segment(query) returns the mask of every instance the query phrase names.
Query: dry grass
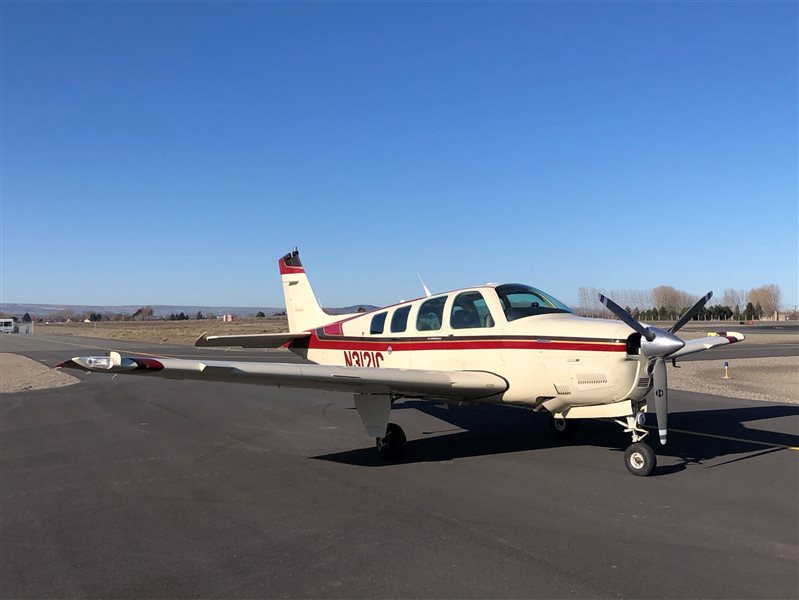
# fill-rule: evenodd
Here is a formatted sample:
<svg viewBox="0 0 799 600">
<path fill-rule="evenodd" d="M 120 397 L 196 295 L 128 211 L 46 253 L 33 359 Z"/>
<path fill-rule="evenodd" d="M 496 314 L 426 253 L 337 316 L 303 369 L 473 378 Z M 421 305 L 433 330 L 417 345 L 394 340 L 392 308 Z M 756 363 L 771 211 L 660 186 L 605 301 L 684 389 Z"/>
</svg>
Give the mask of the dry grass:
<svg viewBox="0 0 799 600">
<path fill-rule="evenodd" d="M 76 378 L 59 370 L 50 368 L 26 357 L 8 353 L 0 353 L 0 394 L 47 389 L 75 384 L 80 381 Z"/>
<path fill-rule="evenodd" d="M 193 345 L 195 341 L 204 331 L 212 335 L 236 335 L 262 333 L 272 333 L 288 331 L 286 318 L 252 318 L 231 322 L 224 322 L 217 320 L 185 321 L 140 321 L 83 323 L 35 324 L 34 334 L 53 334 L 124 340 L 137 340 L 161 343 Z"/>
<path fill-rule="evenodd" d="M 799 357 L 795 356 L 782 357 L 731 359 L 727 361 L 711 360 L 680 362 L 678 369 L 669 368 L 669 384 L 676 389 L 729 397 L 799 404 Z M 725 373 L 723 365 L 726 361 L 729 365 L 728 379 L 723 378 Z"/>
</svg>

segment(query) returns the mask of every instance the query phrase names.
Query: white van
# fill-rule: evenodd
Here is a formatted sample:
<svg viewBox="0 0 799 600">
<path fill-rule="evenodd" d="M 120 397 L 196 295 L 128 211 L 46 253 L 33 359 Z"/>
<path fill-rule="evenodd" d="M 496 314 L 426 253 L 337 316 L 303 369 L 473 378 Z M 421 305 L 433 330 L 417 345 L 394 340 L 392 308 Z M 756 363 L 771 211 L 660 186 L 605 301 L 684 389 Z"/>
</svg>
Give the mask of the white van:
<svg viewBox="0 0 799 600">
<path fill-rule="evenodd" d="M 0 333 L 13 333 L 15 328 L 15 324 L 13 319 L 0 319 Z"/>
</svg>

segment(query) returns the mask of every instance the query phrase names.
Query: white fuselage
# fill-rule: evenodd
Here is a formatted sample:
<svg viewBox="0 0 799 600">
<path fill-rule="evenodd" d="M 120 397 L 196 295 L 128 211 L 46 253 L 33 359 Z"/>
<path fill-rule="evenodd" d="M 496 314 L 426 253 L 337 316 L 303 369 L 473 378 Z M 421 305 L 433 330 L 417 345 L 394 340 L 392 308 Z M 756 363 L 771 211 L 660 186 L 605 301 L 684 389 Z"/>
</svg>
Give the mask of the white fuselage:
<svg viewBox="0 0 799 600">
<path fill-rule="evenodd" d="M 318 364 L 360 367 L 487 371 L 507 379 L 508 390 L 482 400 L 540 406 L 559 413 L 571 407 L 613 403 L 625 400 L 641 400 L 649 388 L 645 370 L 646 360 L 634 347 L 628 355 L 628 339 L 632 330 L 619 321 L 582 318 L 567 312 L 537 314 L 509 320 L 493 286 L 480 286 L 418 299 L 354 316 L 314 329 L 310 338 L 288 346 L 291 350 Z M 475 293 L 482 297 L 480 317 L 470 322 L 456 316 L 458 298 L 475 299 Z M 437 306 L 437 317 L 426 309 L 431 305 Z"/>
</svg>

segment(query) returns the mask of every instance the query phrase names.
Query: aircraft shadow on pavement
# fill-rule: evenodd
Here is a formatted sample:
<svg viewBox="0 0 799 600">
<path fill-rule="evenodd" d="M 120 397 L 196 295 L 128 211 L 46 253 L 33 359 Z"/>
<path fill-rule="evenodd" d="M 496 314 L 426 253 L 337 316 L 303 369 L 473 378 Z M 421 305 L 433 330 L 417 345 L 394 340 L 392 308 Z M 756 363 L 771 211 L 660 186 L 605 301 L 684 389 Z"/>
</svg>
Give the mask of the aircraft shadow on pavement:
<svg viewBox="0 0 799 600">
<path fill-rule="evenodd" d="M 452 433 L 447 434 L 448 428 L 421 432 L 422 438 L 409 440 L 404 463 L 437 462 L 461 458 L 529 451 L 562 446 L 595 446 L 622 453 L 630 443 L 630 437 L 617 424 L 602 420 L 582 420 L 573 439 L 560 441 L 549 431 L 547 415 L 517 408 L 490 406 L 442 408 L 429 402 L 406 401 L 395 406 L 394 411 L 413 408 L 453 425 Z M 678 458 L 677 464 L 659 466 L 653 475 L 665 475 L 695 466 L 702 466 L 709 460 L 730 455 L 731 460 L 711 465 L 715 467 L 799 446 L 799 436 L 786 433 L 749 428 L 748 423 L 799 415 L 799 406 L 767 405 L 766 406 L 703 410 L 671 413 L 669 443 L 665 448 L 659 444 L 655 430 L 645 439 L 655 449 L 657 456 Z M 318 456 L 313 458 L 354 465 L 376 467 L 391 466 L 379 457 L 373 445 L 368 447 Z M 647 425 L 652 426 L 656 423 L 654 415 L 648 415 Z M 683 430 L 705 435 L 683 433 L 674 430 Z"/>
</svg>

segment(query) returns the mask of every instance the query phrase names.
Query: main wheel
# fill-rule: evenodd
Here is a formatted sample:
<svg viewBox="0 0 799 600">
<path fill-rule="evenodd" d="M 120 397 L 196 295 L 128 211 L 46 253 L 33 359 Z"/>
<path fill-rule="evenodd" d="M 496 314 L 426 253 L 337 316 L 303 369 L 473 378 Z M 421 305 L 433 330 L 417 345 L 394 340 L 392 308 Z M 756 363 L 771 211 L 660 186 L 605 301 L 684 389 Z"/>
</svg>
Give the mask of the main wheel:
<svg viewBox="0 0 799 600">
<path fill-rule="evenodd" d="M 385 436 L 376 440 L 376 445 L 378 452 L 383 459 L 390 462 L 398 461 L 404 456 L 407 444 L 406 437 L 402 428 L 398 425 L 394 423 L 389 423 L 386 432 Z"/>
<path fill-rule="evenodd" d="M 554 415 L 550 417 L 549 425 L 550 429 L 556 438 L 563 440 L 571 439 L 575 434 L 578 428 L 578 422 L 575 420 L 570 420 L 560 417 L 555 417 Z"/>
<path fill-rule="evenodd" d="M 642 442 L 637 442 L 630 445 L 625 452 L 625 464 L 629 472 L 637 476 L 646 476 L 650 475 L 656 466 L 656 456 L 654 450 L 649 446 Z"/>
</svg>

